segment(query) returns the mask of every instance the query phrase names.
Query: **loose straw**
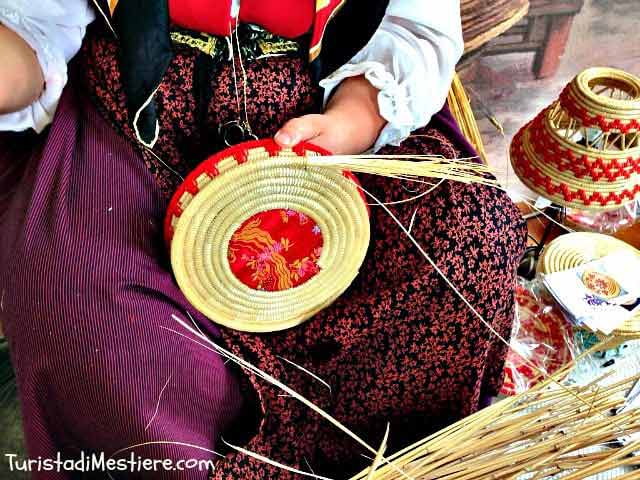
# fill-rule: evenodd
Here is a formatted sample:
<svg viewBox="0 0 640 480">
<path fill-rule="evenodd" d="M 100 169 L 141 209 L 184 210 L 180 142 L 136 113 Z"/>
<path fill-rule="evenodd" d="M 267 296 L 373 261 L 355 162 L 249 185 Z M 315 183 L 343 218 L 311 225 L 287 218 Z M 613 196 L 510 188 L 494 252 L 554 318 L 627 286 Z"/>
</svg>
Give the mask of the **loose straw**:
<svg viewBox="0 0 640 480">
<path fill-rule="evenodd" d="M 308 473 L 292 467 L 290 467 L 281 463 L 259 454 L 248 450 L 238 446 L 235 446 L 223 440 L 222 441 L 228 446 L 233 449 L 248 456 L 281 469 L 304 476 L 321 480 L 333 480 L 327 477 L 317 475 L 314 473 Z"/>
<path fill-rule="evenodd" d="M 503 479 L 516 478 L 527 473 L 535 475 L 529 480 L 545 478 L 556 473 L 568 473 L 575 480 L 616 468 L 640 463 L 639 458 L 625 458 L 629 453 L 640 449 L 640 442 L 608 452 L 584 452 L 585 448 L 614 445 L 620 434 L 610 429 L 605 413 L 624 404 L 626 391 L 638 380 L 636 375 L 606 387 L 599 387 L 595 381 L 584 387 L 572 388 L 573 392 L 565 390 L 550 390 L 551 379 L 519 396 L 506 399 L 454 424 L 390 457 L 392 461 L 403 467 L 411 467 L 410 474 L 422 480 L 438 479 L 457 480 Z M 623 434 L 640 432 L 640 412 L 636 410 L 619 416 L 624 425 Z M 369 469 L 363 471 L 351 480 L 393 480 L 397 479 L 387 467 L 381 467 L 373 477 Z M 585 395 L 589 408 L 576 403 L 578 391 Z M 558 379 L 568 371 L 568 366 L 554 378 Z M 601 415 L 591 415 L 596 411 Z"/>
<path fill-rule="evenodd" d="M 423 248 L 387 206 L 383 204 L 380 200 L 361 186 L 358 186 L 361 190 L 375 201 L 378 205 L 384 209 L 423 256 L 453 291 L 465 304 L 474 315 L 489 329 L 492 334 L 508 347 L 513 349 L 523 359 L 525 364 L 531 368 L 543 378 L 552 380 L 561 388 L 575 395 L 571 390 L 557 381 L 553 380 L 554 377 L 550 377 L 546 372 L 527 359 L 527 355 L 522 353 L 509 342 L 488 322 L 483 317 L 438 266 L 435 262 L 426 252 Z M 610 421 L 610 425 L 617 426 L 616 421 Z M 582 401 L 581 397 L 577 396 L 575 397 Z"/>
<path fill-rule="evenodd" d="M 249 370 L 286 392 L 323 417 L 339 429 L 348 435 L 371 452 L 378 455 L 380 451 L 374 449 L 354 433 L 321 409 L 281 382 L 245 361 L 216 345 L 200 332 L 195 331 L 174 315 L 174 319 L 190 332 L 215 347 L 211 349 L 205 345 L 174 330 L 167 329 L 192 341 L 202 346 L 218 353 L 234 361 L 244 368 Z M 467 306 L 498 339 L 507 345 L 509 344 L 477 311 L 424 250 L 410 233 L 385 205 L 369 192 L 364 189 L 362 190 L 388 213 L 438 273 Z M 518 352 L 530 366 L 540 373 L 543 378 L 550 379 L 558 384 L 587 406 L 592 407 L 576 393 L 571 391 L 526 360 L 526 356 Z M 396 466 L 391 464 L 394 470 L 398 471 L 405 478 L 412 478 Z M 425 175 L 425 170 L 416 170 L 415 174 Z M 397 172 L 398 164 L 389 170 Z M 390 465 L 389 460 L 382 458 L 383 463 Z M 407 173 L 406 165 L 402 165 L 403 173 Z M 607 419 L 609 423 L 615 425 L 616 422 Z M 342 164 L 337 165 L 342 168 Z M 324 157 L 315 157 L 315 159 Z"/>
<path fill-rule="evenodd" d="M 370 468 L 370 472 L 366 480 L 373 480 L 374 476 L 377 469 L 381 463 L 383 455 L 387 447 L 388 438 L 390 429 L 390 425 L 391 424 L 387 423 L 386 431 L 382 442 L 379 450 L 376 456 L 373 460 L 373 464 Z"/>
<path fill-rule="evenodd" d="M 461 160 L 453 160 L 426 155 L 342 155 L 312 156 L 303 156 L 301 161 L 307 165 L 315 167 L 334 168 L 360 173 L 391 177 L 402 176 L 408 179 L 425 177 L 451 180 L 463 183 L 476 183 L 493 186 L 498 186 L 497 181 L 490 177 L 493 172 L 491 168 L 482 164 Z"/>
<path fill-rule="evenodd" d="M 301 158 L 300 166 L 329 168 L 378 175 L 410 181 L 418 181 L 423 177 L 453 180 L 465 183 L 476 183 L 501 188 L 496 181 L 489 177 L 491 170 L 488 166 L 462 160 L 449 160 L 436 157 L 418 155 L 382 156 L 369 155 L 353 156 L 308 156 Z M 378 457 L 380 451 L 373 448 L 349 429 L 321 409 L 281 382 L 238 357 L 216 345 L 204 335 L 195 331 L 174 315 L 174 319 L 190 332 L 214 347 L 213 349 L 175 330 L 167 329 L 228 358 L 289 394 L 320 415 Z M 510 347 L 510 343 L 486 321 L 426 252 L 411 234 L 388 208 L 373 195 L 363 188 L 363 192 L 373 199 L 377 205 L 382 207 L 399 226 L 403 232 L 453 291 L 465 304 L 470 310 L 500 341 Z M 561 388 L 591 409 L 593 407 L 577 393 L 566 387 L 530 362 L 521 352 L 517 352 L 525 359 L 525 363 L 539 373 L 541 377 L 558 384 Z M 381 461 L 400 473 L 405 478 L 412 478 L 382 456 Z M 620 428 L 615 421 L 605 417 L 607 424 Z M 602 416 L 601 411 L 596 412 Z"/>
<path fill-rule="evenodd" d="M 207 337 L 191 327 L 176 315 L 172 315 L 173 319 L 189 332 L 210 345 L 210 347 L 182 333 L 164 326 L 159 327 L 176 334 L 205 348 L 233 361 L 239 365 L 287 393 L 327 420 L 337 428 L 349 436 L 362 446 L 371 452 L 377 455 L 379 451 L 369 445 L 357 435 L 322 409 L 288 386 L 267 373 L 229 351 L 218 345 Z M 405 478 L 409 480 L 415 480 L 396 467 L 395 465 L 390 465 L 395 469 Z M 389 461 L 382 457 L 382 461 L 389 465 Z"/>
<path fill-rule="evenodd" d="M 191 333 L 214 347 L 213 349 L 189 337 L 169 328 L 162 327 L 186 338 L 208 349 L 216 352 L 230 359 L 286 392 L 323 417 L 331 423 L 370 451 L 376 454 L 376 459 L 380 454 L 380 450 L 374 449 L 331 416 L 284 384 L 247 362 L 218 346 L 201 333 L 193 329 L 177 317 L 173 316 L 175 320 Z M 472 311 L 489 329 L 495 336 L 508 345 L 510 344 L 481 316 L 437 266 L 424 250 L 404 227 L 388 208 L 381 203 L 375 196 L 363 189 L 363 191 L 376 201 L 378 205 L 382 206 L 443 278 Z M 539 373 L 550 382 L 557 383 L 562 389 L 587 406 L 589 415 L 594 407 L 594 403 L 590 403 L 575 392 L 564 386 L 554 377 L 550 377 L 544 372 Z M 381 461 L 388 465 L 401 474 L 403 478 L 413 478 L 382 456 Z M 604 416 L 608 427 L 612 424 L 620 428 L 616 423 Z M 283 465 L 272 461 L 270 463 L 281 468 L 287 468 Z M 257 457 L 258 453 L 252 455 L 264 461 L 270 460 L 263 457 Z M 254 453 L 243 450 L 237 450 L 248 455 Z M 377 468 L 371 468 L 370 474 L 375 474 Z M 511 404 L 506 402 L 505 409 Z M 468 430 L 464 430 L 464 434 L 468 435 Z M 540 385 L 547 385 L 546 381 Z M 533 364 L 532 367 L 539 371 Z M 602 411 L 596 412 L 602 415 Z M 435 468 L 434 464 L 430 465 Z M 467 480 L 463 478 L 459 480 Z"/>
</svg>

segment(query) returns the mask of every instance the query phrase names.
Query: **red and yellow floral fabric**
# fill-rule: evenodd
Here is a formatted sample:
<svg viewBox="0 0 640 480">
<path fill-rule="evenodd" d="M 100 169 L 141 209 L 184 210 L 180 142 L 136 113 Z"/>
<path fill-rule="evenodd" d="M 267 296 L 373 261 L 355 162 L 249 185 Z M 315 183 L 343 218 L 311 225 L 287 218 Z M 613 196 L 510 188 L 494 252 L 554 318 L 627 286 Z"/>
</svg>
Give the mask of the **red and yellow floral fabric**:
<svg viewBox="0 0 640 480">
<path fill-rule="evenodd" d="M 262 212 L 251 217 L 235 232 L 229 244 L 228 258 L 232 271 L 236 277 L 246 285 L 256 290 L 279 291 L 296 287 L 306 282 L 320 271 L 318 263 L 322 250 L 323 240 L 321 229 L 311 217 L 293 210 L 277 209 Z"/>
</svg>

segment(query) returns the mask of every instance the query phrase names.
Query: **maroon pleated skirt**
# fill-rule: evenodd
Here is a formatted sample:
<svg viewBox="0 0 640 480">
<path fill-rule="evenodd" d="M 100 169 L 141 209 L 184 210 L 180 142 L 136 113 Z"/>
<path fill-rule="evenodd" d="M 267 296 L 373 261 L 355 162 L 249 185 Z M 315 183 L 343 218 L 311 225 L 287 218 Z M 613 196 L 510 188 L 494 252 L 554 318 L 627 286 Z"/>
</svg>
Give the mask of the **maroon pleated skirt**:
<svg viewBox="0 0 640 480">
<path fill-rule="evenodd" d="M 51 128 L 45 134 L 4 134 L 0 136 L 0 318 L 11 349 L 22 405 L 29 456 L 77 458 L 82 451 L 159 458 L 215 459 L 214 472 L 197 471 L 114 474 L 115 478 L 167 478 L 268 479 L 297 477 L 227 448 L 220 437 L 281 463 L 335 478 L 345 478 L 368 464 L 367 451 L 323 419 L 271 385 L 232 367 L 216 354 L 169 330 L 181 330 L 173 317 L 195 322 L 213 339 L 309 398 L 374 446 L 380 444 L 387 422 L 391 424 L 391 451 L 477 410 L 481 396 L 498 392 L 506 349 L 463 303 L 382 210 L 372 206 L 372 243 L 359 277 L 339 300 L 300 327 L 272 334 L 248 334 L 216 326 L 193 310 L 173 281 L 160 228 L 169 196 L 188 170 L 221 147 L 215 127 L 238 117 L 234 83 L 229 64 L 212 69 L 203 86 L 198 54 L 180 49 L 156 97 L 162 133 L 152 155 L 137 146 L 130 130 L 112 42 L 95 37 L 88 40 L 70 85 L 66 88 Z M 445 182 L 425 197 L 390 207 L 406 226 L 415 214 L 412 233 L 450 279 L 497 331 L 508 338 L 513 314 L 516 265 L 525 245 L 525 224 L 505 193 L 492 187 Z M 286 120 L 315 110 L 317 93 L 303 60 L 278 57 L 254 60 L 247 65 L 250 122 L 258 137 L 271 137 Z M 418 135 L 382 152 L 469 156 L 475 155 L 445 107 Z M 361 183 L 385 203 L 415 195 L 410 184 L 362 175 Z M 78 478 L 76 473 L 34 473 L 35 478 Z M 330 389 L 287 361 L 306 368 L 330 385 Z"/>
</svg>

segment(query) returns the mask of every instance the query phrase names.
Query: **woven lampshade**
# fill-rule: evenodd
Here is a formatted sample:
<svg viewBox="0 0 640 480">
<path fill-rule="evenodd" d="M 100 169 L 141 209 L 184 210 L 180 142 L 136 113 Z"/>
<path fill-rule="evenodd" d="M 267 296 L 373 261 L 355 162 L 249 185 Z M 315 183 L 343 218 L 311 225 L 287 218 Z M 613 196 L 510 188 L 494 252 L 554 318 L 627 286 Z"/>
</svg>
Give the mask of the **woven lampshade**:
<svg viewBox="0 0 640 480">
<path fill-rule="evenodd" d="M 192 172 L 173 197 L 165 222 L 165 237 L 170 247 L 172 267 L 179 287 L 193 306 L 214 322 L 240 331 L 271 332 L 296 326 L 329 305 L 345 291 L 357 274 L 366 254 L 370 237 L 369 212 L 354 176 L 339 170 L 309 166 L 305 158 L 326 153 L 318 148 L 304 143 L 293 150 L 282 150 L 271 140 L 241 144 L 211 157 Z"/>
<path fill-rule="evenodd" d="M 469 52 L 475 50 L 508 30 L 524 17 L 528 13 L 529 5 L 529 0 L 461 0 L 461 8 L 462 24 L 465 43 L 465 50 Z"/>
<path fill-rule="evenodd" d="M 579 74 L 564 90 L 558 99 L 518 132 L 511 145 L 511 163 L 520 180 L 534 191 L 560 205 L 584 210 L 601 211 L 615 209 L 640 197 L 640 78 L 620 70 L 609 68 L 590 68 Z"/>
<path fill-rule="evenodd" d="M 602 234 L 583 232 L 577 232 L 563 235 L 554 240 L 547 245 L 542 256 L 539 261 L 538 266 L 540 273 L 547 274 L 567 270 L 621 251 L 629 252 L 640 258 L 640 252 L 628 244 L 616 238 Z M 611 336 L 620 343 L 631 340 L 640 339 L 640 313 L 636 313 L 620 327 L 612 332 Z M 603 335 L 597 335 L 603 340 Z"/>
</svg>

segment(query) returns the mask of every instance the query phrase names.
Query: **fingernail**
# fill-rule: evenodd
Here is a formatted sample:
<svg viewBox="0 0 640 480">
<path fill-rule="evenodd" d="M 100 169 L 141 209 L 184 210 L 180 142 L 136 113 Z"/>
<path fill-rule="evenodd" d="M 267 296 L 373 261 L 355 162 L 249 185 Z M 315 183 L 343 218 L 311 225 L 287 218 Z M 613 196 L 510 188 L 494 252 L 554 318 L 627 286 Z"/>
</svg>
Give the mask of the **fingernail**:
<svg viewBox="0 0 640 480">
<path fill-rule="evenodd" d="M 278 132 L 275 137 L 276 141 L 283 145 L 288 146 L 292 145 L 292 139 L 290 135 L 286 133 L 282 132 Z"/>
</svg>

